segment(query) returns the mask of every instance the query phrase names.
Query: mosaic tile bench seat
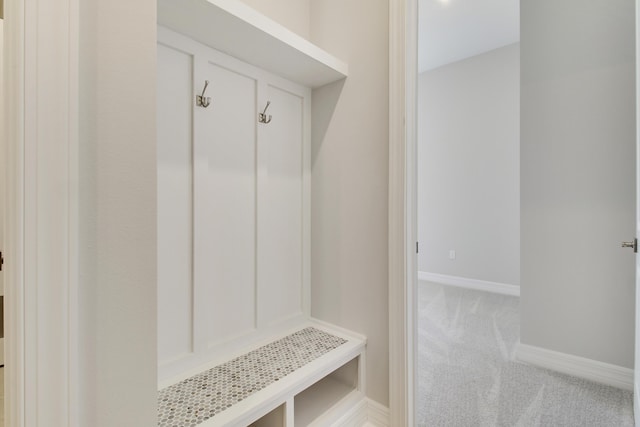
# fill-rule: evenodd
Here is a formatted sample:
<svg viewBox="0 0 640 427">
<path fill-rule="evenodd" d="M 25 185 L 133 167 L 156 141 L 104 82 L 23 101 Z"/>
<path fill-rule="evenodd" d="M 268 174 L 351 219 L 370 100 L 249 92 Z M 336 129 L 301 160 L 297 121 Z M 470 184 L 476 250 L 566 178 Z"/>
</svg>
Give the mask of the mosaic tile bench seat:
<svg viewBox="0 0 640 427">
<path fill-rule="evenodd" d="M 345 344 L 347 340 L 312 327 L 308 327 L 283 338 L 161 390 L 158 396 L 158 427 L 192 427 L 209 420 L 255 393 L 275 383 L 318 358 Z"/>
</svg>

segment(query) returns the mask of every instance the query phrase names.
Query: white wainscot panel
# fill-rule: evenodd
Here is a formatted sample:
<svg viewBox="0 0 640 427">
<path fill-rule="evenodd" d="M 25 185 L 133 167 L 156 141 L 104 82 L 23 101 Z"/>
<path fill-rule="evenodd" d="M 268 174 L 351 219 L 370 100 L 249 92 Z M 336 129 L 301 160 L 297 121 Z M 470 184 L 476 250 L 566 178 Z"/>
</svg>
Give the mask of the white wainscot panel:
<svg viewBox="0 0 640 427">
<path fill-rule="evenodd" d="M 200 259 L 206 272 L 198 284 L 204 298 L 198 298 L 198 311 L 206 318 L 204 336 L 209 347 L 248 333 L 256 328 L 256 99 L 257 83 L 255 79 L 208 62 L 202 78 L 210 81 L 209 88 L 212 103 L 208 109 L 199 108 L 204 136 L 196 139 L 204 144 L 208 159 L 208 172 L 206 196 L 208 214 L 195 230 L 207 240 L 203 245 L 207 250 Z"/>
<path fill-rule="evenodd" d="M 184 356 L 193 350 L 192 306 L 193 288 L 192 261 L 192 207 L 193 203 L 192 180 L 192 77 L 193 59 L 190 55 L 166 46 L 158 44 L 157 115 L 158 144 L 157 148 L 158 162 L 158 300 L 158 354 L 160 365 Z"/>
<path fill-rule="evenodd" d="M 268 86 L 267 99 L 271 102 L 268 113 L 272 118 L 270 123 L 260 125 L 260 140 L 268 154 L 264 157 L 267 173 L 261 216 L 264 222 L 260 228 L 259 249 L 261 270 L 259 287 L 261 322 L 267 324 L 275 322 L 302 312 L 303 280 L 303 143 L 303 114 L 304 98 L 273 86 Z"/>
<path fill-rule="evenodd" d="M 308 315 L 310 119 L 310 90 L 272 75 L 159 26 L 158 74 L 159 214 L 159 379 L 166 382 L 213 363 L 219 363 L 257 342 L 287 331 Z M 196 96 L 202 93 L 205 81 L 209 81 L 205 95 L 211 99 L 208 107 L 196 106 Z M 269 124 L 258 124 L 258 115 L 268 101 L 272 102 L 266 114 L 273 118 Z"/>
</svg>

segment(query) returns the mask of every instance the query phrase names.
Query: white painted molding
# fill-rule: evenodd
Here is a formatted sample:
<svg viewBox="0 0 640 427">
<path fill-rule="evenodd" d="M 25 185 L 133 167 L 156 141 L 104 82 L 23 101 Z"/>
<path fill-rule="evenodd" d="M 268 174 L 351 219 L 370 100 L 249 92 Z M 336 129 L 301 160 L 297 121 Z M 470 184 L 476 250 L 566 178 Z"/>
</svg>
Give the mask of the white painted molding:
<svg viewBox="0 0 640 427">
<path fill-rule="evenodd" d="M 516 350 L 516 360 L 547 369 L 626 390 L 633 390 L 634 379 L 634 370 L 585 358 L 538 347 L 519 343 Z"/>
<path fill-rule="evenodd" d="M 389 424 L 398 427 L 414 425 L 415 369 L 415 323 L 417 298 L 413 298 L 417 287 L 417 267 L 415 247 L 417 225 L 416 184 L 416 143 L 417 27 L 417 0 L 390 0 L 389 7 L 389 161 L 389 378 Z"/>
<path fill-rule="evenodd" d="M 636 257 L 636 269 L 635 286 L 636 290 L 635 321 L 635 347 L 634 364 L 635 368 L 634 375 L 634 402 L 635 426 L 640 427 L 640 288 L 640 277 L 638 277 L 638 264 L 640 260 Z M 636 45 L 636 72 L 635 76 L 636 84 L 636 105 L 640 105 L 640 0 L 635 0 L 635 9 L 636 13 L 635 17 L 636 31 L 635 35 Z M 636 193 L 640 185 L 640 168 L 637 167 L 640 163 L 640 126 L 637 126 L 636 130 Z M 640 236 L 640 197 L 636 197 L 636 236 Z M 640 124 L 640 108 L 636 108 L 636 124 Z"/>
<path fill-rule="evenodd" d="M 367 399 L 367 421 L 376 427 L 389 427 L 390 425 L 389 408 L 386 407 L 370 399 Z"/>
<path fill-rule="evenodd" d="M 634 397 L 633 407 L 634 411 L 635 425 L 636 427 L 640 427 L 640 417 L 636 414 L 640 414 L 640 396 L 638 396 L 638 394 L 637 390 L 640 390 L 640 387 L 639 389 L 640 384 L 636 383 L 634 385 L 633 395 Z"/>
<path fill-rule="evenodd" d="M 348 408 L 340 414 L 339 418 L 332 422 L 323 417 L 313 422 L 311 426 L 318 426 L 329 425 L 333 427 L 362 427 L 367 422 L 368 412 L 368 399 L 362 395 L 358 398 L 356 403 L 346 402 L 348 404 Z M 329 412 L 331 412 L 336 408 L 332 408 Z"/>
<path fill-rule="evenodd" d="M 25 403 L 24 300 L 24 273 L 23 256 L 24 240 L 22 231 L 24 220 L 22 207 L 24 198 L 24 172 L 23 168 L 24 156 L 24 53 L 25 30 L 24 25 L 24 0 L 17 0 L 4 4 L 4 87 L 5 115 L 2 146 L 6 166 L 5 177 L 5 240 L 4 256 L 5 260 L 4 276 L 5 294 L 5 336 L 7 347 L 5 355 L 5 380 L 4 389 L 5 423 L 10 426 L 25 426 Z"/>
<path fill-rule="evenodd" d="M 6 104 L 3 149 L 6 156 L 6 270 L 5 281 L 6 323 L 5 422 L 14 427 L 47 425 L 77 426 L 77 298 L 78 126 L 78 23 L 78 0 L 59 0 L 47 2 L 15 1 L 5 2 L 5 98 Z"/>
<path fill-rule="evenodd" d="M 364 397 L 353 405 L 335 422 L 330 424 L 333 427 L 360 427 L 364 426 L 383 427 L 389 427 L 389 409 L 386 407 L 368 398 Z"/>
<path fill-rule="evenodd" d="M 484 291 L 500 294 L 520 297 L 520 286 L 514 285 L 468 278 L 419 271 L 418 276 L 419 280 L 460 287 L 470 289 Z"/>
</svg>

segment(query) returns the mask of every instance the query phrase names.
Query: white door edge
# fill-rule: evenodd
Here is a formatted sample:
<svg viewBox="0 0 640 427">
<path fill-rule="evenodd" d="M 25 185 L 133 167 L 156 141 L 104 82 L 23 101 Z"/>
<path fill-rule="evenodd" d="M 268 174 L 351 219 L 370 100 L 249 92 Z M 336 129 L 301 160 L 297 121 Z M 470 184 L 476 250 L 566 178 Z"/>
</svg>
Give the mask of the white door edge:
<svg viewBox="0 0 640 427">
<path fill-rule="evenodd" d="M 636 70 L 636 173 L 636 237 L 640 237 L 640 107 L 640 72 L 640 0 L 636 0 Z M 635 311 L 636 315 L 635 326 L 634 388 L 634 415 L 636 427 L 640 427 L 640 309 L 640 257 L 636 254 L 636 271 L 635 275 L 636 285 L 636 298 Z"/>
<path fill-rule="evenodd" d="M 416 233 L 416 185 L 417 181 L 415 168 L 416 134 L 416 99 L 415 88 L 417 81 L 417 0 L 391 0 L 389 12 L 389 61 L 390 82 L 389 151 L 389 376 L 390 426 L 414 426 L 415 410 L 414 402 L 416 385 L 414 380 L 416 367 L 415 334 L 416 301 L 414 297 L 417 287 L 417 270 L 415 249 Z"/>
</svg>

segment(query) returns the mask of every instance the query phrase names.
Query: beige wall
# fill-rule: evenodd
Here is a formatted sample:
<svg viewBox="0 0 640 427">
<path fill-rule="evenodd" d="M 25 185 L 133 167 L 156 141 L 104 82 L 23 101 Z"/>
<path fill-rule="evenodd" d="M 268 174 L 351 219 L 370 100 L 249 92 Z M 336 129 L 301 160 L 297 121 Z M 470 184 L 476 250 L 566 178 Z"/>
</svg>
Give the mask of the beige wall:
<svg viewBox="0 0 640 427">
<path fill-rule="evenodd" d="M 520 49 L 516 43 L 434 69 L 418 75 L 418 239 L 420 243 L 418 258 L 418 271 L 469 278 L 514 285 L 520 284 L 520 199 L 519 160 L 520 116 Z M 456 250 L 456 259 L 449 259 L 449 250 Z"/>
<path fill-rule="evenodd" d="M 80 141 L 79 308 L 80 341 L 79 370 L 80 391 L 79 395 L 80 425 L 96 427 L 136 427 L 157 425 L 156 350 L 156 118 L 156 33 L 155 0 L 130 1 L 126 0 L 86 0 L 80 4 Z"/>
<path fill-rule="evenodd" d="M 303 37 L 309 39 L 310 35 L 310 10 L 311 0 L 241 0 L 246 4 Z"/>
<path fill-rule="evenodd" d="M 634 253 L 620 247 L 621 240 L 631 240 L 635 234 L 635 0 L 590 0 L 587 7 L 583 0 L 538 0 L 521 2 L 521 139 L 521 219 L 522 223 L 521 342 L 527 344 L 630 368 L 634 367 Z"/>
<path fill-rule="evenodd" d="M 367 396 L 384 405 L 388 403 L 388 188 L 388 0 L 313 0 L 311 7 L 311 41 L 349 63 L 349 77 L 343 81 L 313 91 L 312 110 L 312 316 L 367 335 Z"/>
</svg>

